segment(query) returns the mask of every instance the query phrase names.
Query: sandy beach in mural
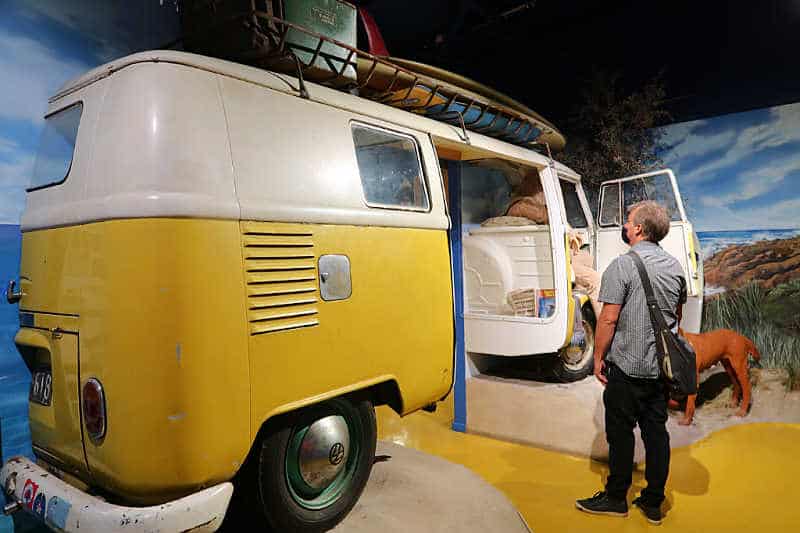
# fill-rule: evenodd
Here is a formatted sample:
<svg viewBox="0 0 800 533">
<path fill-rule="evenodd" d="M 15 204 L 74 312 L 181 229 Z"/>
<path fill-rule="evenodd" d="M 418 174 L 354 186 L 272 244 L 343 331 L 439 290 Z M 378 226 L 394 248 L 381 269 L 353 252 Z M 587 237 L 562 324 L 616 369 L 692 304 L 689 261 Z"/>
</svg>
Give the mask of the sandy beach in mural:
<svg viewBox="0 0 800 533">
<path fill-rule="evenodd" d="M 731 403 L 731 392 L 730 381 L 721 367 L 715 367 L 711 372 L 701 377 L 705 385 L 701 390 L 701 397 L 704 389 L 707 396 L 715 391 L 715 383 L 724 384 L 725 388 L 714 397 L 704 398 L 701 407 L 696 411 L 693 424 L 688 427 L 674 427 L 682 415 L 680 411 L 670 412 L 670 432 L 673 439 L 673 447 L 686 445 L 722 428 L 744 423 L 772 422 L 791 423 L 800 423 L 800 390 L 788 388 L 787 384 L 789 377 L 784 369 L 760 369 L 754 368 L 750 370 L 750 377 L 753 388 L 753 399 L 750 412 L 746 417 L 738 417 L 733 414 L 734 408 Z"/>
</svg>

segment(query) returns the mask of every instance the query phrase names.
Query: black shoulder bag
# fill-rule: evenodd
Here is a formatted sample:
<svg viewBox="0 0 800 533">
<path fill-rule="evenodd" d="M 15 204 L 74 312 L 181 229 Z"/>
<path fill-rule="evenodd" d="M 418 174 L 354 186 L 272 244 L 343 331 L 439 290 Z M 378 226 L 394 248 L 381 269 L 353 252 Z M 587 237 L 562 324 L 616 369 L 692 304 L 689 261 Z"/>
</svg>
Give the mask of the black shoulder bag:
<svg viewBox="0 0 800 533">
<path fill-rule="evenodd" d="M 631 250 L 629 254 L 636 265 L 646 295 L 648 308 L 656 341 L 656 350 L 662 377 L 666 382 L 671 393 L 678 395 L 688 395 L 697 394 L 696 355 L 693 349 L 686 339 L 672 332 L 667 325 L 654 294 L 644 263 L 640 257 L 635 251 Z"/>
</svg>

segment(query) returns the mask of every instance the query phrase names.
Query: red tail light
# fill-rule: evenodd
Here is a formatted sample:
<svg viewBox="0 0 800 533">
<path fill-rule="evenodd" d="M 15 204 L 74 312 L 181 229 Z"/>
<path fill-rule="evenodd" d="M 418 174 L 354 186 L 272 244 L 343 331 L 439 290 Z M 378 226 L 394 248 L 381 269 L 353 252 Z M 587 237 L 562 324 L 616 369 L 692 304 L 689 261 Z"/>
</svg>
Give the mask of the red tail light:
<svg viewBox="0 0 800 533">
<path fill-rule="evenodd" d="M 91 440 L 96 444 L 100 444 L 105 437 L 107 425 L 106 416 L 106 406 L 103 388 L 100 382 L 96 378 L 91 378 L 83 385 L 83 396 L 82 400 L 83 420 L 88 434 Z"/>
</svg>

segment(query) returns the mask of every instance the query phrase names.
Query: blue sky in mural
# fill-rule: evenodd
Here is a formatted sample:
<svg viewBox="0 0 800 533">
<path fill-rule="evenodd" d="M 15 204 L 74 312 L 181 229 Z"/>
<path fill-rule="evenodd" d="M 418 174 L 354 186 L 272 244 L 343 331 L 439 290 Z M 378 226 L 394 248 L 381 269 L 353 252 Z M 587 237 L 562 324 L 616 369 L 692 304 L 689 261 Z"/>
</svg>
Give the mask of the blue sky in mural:
<svg viewBox="0 0 800 533">
<path fill-rule="evenodd" d="M 800 103 L 671 125 L 665 128 L 664 141 L 668 148 L 662 155 L 665 163 L 675 171 L 690 216 L 699 231 L 745 230 L 800 227 L 800 121 Z"/>
<path fill-rule="evenodd" d="M 152 48 L 170 40 L 176 31 L 177 17 L 173 0 L 156 0 L 129 2 L 114 0 L 0 0 L 0 49 L 5 51 L 0 57 L 0 96 L 4 100 L 0 110 L 0 224 L 17 224 L 24 205 L 24 189 L 29 181 L 49 96 L 70 79 L 100 64 L 137 50 Z"/>
</svg>

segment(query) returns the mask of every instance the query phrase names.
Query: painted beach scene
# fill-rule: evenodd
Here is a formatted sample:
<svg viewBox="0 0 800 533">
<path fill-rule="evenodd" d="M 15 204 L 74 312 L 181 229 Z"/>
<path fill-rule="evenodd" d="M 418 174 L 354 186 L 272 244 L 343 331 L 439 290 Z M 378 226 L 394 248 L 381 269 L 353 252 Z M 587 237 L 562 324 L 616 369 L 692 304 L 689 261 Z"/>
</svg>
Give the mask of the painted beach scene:
<svg viewBox="0 0 800 533">
<path fill-rule="evenodd" d="M 800 307 L 800 168 L 800 104 L 790 104 L 672 125 L 664 127 L 662 160 L 676 172 L 689 216 L 694 223 L 700 241 L 706 285 L 703 327 L 705 331 L 721 328 L 733 329 L 753 339 L 763 355 L 762 366 L 785 372 L 785 383 L 788 389 L 800 387 L 800 323 L 797 318 Z"/>
</svg>

